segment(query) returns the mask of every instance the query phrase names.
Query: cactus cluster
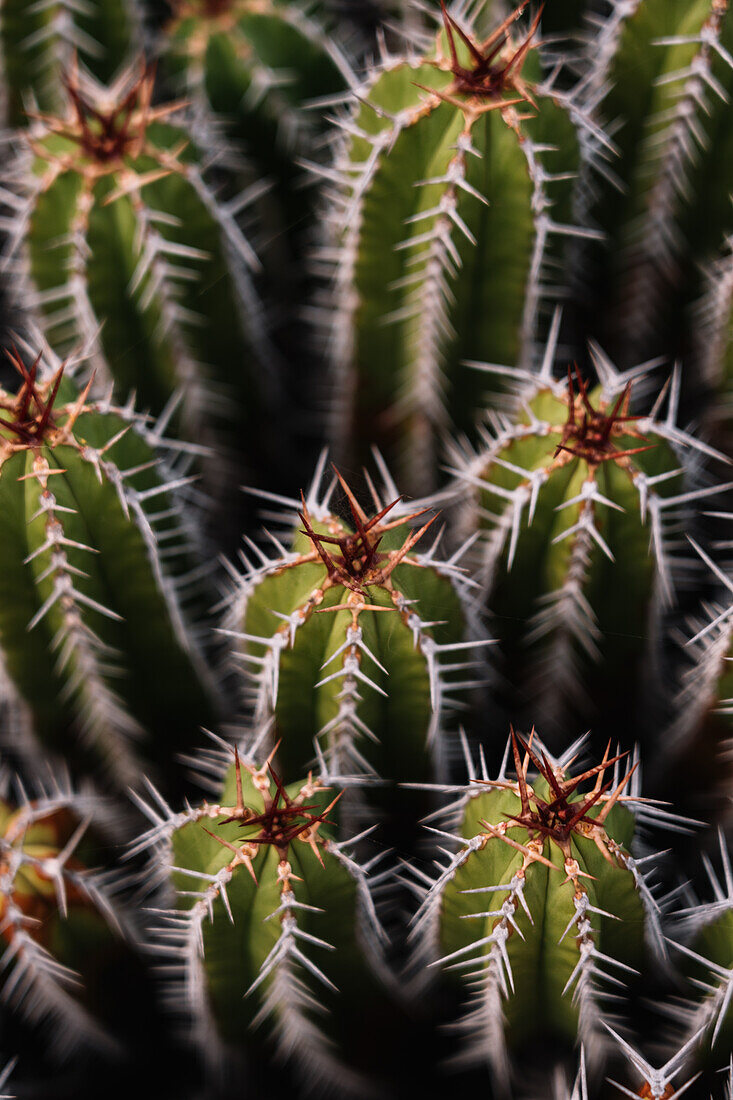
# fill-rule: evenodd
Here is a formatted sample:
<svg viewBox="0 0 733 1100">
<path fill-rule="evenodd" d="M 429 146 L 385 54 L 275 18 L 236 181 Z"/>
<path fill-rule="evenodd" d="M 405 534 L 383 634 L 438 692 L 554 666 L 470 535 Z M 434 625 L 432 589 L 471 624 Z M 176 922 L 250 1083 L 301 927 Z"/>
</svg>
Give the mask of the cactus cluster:
<svg viewBox="0 0 733 1100">
<path fill-rule="evenodd" d="M 236 0 L 0 0 L 0 755 L 0 1091 L 60 1100 L 138 1095 L 198 1100 L 443 1096 L 479 1090 L 490 1100 L 733 1100 L 733 575 L 730 558 L 733 362 L 733 10 L 726 0 Z"/>
</svg>

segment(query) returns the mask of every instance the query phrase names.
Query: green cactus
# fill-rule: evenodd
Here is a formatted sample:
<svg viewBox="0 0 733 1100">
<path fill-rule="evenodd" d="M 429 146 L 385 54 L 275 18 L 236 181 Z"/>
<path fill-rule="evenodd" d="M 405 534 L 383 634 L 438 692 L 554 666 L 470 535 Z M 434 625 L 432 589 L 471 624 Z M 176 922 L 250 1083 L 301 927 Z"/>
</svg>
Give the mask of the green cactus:
<svg viewBox="0 0 733 1100">
<path fill-rule="evenodd" d="M 436 486 L 442 437 L 449 430 L 473 433 L 478 412 L 483 407 L 487 382 L 461 365 L 466 356 L 533 367 L 544 322 L 539 307 L 556 292 L 556 265 L 568 235 L 594 233 L 571 226 L 571 179 L 579 164 L 581 132 L 591 124 L 568 95 L 546 83 L 532 83 L 538 62 L 531 48 L 536 19 L 519 45 L 513 44 L 510 27 L 526 6 L 525 2 L 487 38 L 479 42 L 474 29 L 485 5 L 454 6 L 472 21 L 466 29 L 443 7 L 444 28 L 425 57 L 388 57 L 367 77 L 327 178 L 340 181 L 331 199 L 332 232 L 323 254 L 335 264 L 331 341 L 334 387 L 331 433 L 339 450 L 361 458 L 371 443 L 379 445 L 411 492 L 425 493 Z"/>
<path fill-rule="evenodd" d="M 629 416 L 631 381 L 646 372 L 637 368 L 625 374 L 618 373 L 597 347 L 591 350 L 602 385 L 592 394 L 579 374 L 562 384 L 552 377 L 553 341 L 540 374 L 505 370 L 517 382 L 516 415 L 492 418 L 476 451 L 459 443 L 452 449 L 456 496 L 463 499 L 459 538 L 480 532 L 477 578 L 485 588 L 488 609 L 501 625 L 501 648 L 509 684 L 504 700 L 512 717 L 522 713 L 539 714 L 550 729 L 569 720 L 609 736 L 616 729 L 621 705 L 627 722 L 636 714 L 642 736 L 657 682 L 654 664 L 661 642 L 663 609 L 673 604 L 680 574 L 689 565 L 678 540 L 681 525 L 691 530 L 694 502 L 730 486 L 695 486 L 694 454 L 715 455 L 711 448 L 676 427 L 679 373 L 670 380 L 667 409 L 662 416 L 663 395 L 647 417 Z"/>
<path fill-rule="evenodd" d="M 172 962 L 171 1003 L 186 1007 L 208 1058 L 216 1062 L 227 1048 L 262 1050 L 264 1040 L 260 1025 L 267 1025 L 268 1040 L 297 1061 L 312 1086 L 337 1082 L 345 1095 L 359 1090 L 360 1079 L 344 1060 L 344 1052 L 372 1013 L 379 990 L 376 974 L 380 968 L 382 932 L 370 890 L 367 873 L 375 861 L 361 867 L 348 852 L 357 841 L 338 840 L 332 815 L 340 798 L 310 774 L 305 781 L 284 786 L 269 759 L 259 766 L 254 764 L 255 743 L 243 757 L 225 746 L 219 758 L 227 769 L 220 798 L 175 813 L 159 798 L 151 805 L 138 801 L 153 823 L 132 850 L 152 850 L 156 881 L 166 878 L 176 897 L 159 930 L 160 943 Z M 371 1073 L 379 1074 L 372 1058 Z"/>
<path fill-rule="evenodd" d="M 182 94 L 218 122 L 234 147 L 244 151 L 254 178 L 270 182 L 278 208 L 277 231 L 291 233 L 294 227 L 302 232 L 308 196 L 302 189 L 302 167 L 297 162 L 304 157 L 311 158 L 319 130 L 323 130 L 322 112 L 308 107 L 317 100 L 340 95 L 354 80 L 348 61 L 335 41 L 329 37 L 327 22 L 310 4 L 309 10 L 294 0 L 176 0 L 173 5 L 175 14 L 166 31 L 164 59 Z"/>
<path fill-rule="evenodd" d="M 265 449 L 259 460 L 265 463 L 268 451 L 261 428 L 267 382 L 273 379 L 274 359 L 267 358 L 267 372 L 260 369 L 258 354 L 268 355 L 261 314 L 248 269 L 257 263 L 234 218 L 235 204 L 218 203 L 202 176 L 202 156 L 185 129 L 170 122 L 176 105 L 152 107 L 153 74 L 127 69 L 110 89 L 103 89 L 72 69 L 66 79 L 67 101 L 63 118 L 44 117 L 29 133 L 18 137 L 18 154 L 5 172 L 7 189 L 1 199 L 11 210 L 6 266 L 17 278 L 14 303 L 21 313 L 31 311 L 56 354 L 67 355 L 80 344 L 86 348 L 98 386 L 111 382 L 123 400 L 134 389 L 140 406 L 159 415 L 179 390 L 183 395 L 176 415 L 181 430 L 198 442 L 211 442 L 236 417 L 238 446 L 247 439 L 250 459 L 257 455 L 257 438 Z"/>
<path fill-rule="evenodd" d="M 718 877 L 709 859 L 703 857 L 713 894 L 713 900 L 702 904 L 695 898 L 695 904 L 678 914 L 685 943 L 670 941 L 686 957 L 689 975 L 697 986 L 697 995 L 677 1009 L 677 1017 L 683 1023 L 685 1034 L 697 1038 L 696 1061 L 714 1062 L 716 1068 L 733 1047 L 733 873 L 730 854 L 724 833 L 720 829 L 719 840 L 722 875 Z"/>
<path fill-rule="evenodd" d="M 203 664 L 186 626 L 180 602 L 192 566 L 178 489 L 186 484 L 154 450 L 172 446 L 162 436 L 163 424 L 156 428 L 126 409 L 91 399 L 62 380 L 63 364 L 51 378 L 38 357 L 29 369 L 13 354 L 23 385 L 16 396 L 0 391 L 0 655 L 4 669 L 4 702 L 11 692 L 33 738 L 28 751 L 43 747 L 123 785 L 139 783 L 142 760 L 168 764 L 171 753 L 191 743 L 201 725 L 215 718 Z"/>
<path fill-rule="evenodd" d="M 715 259 L 733 229 L 733 138 L 731 95 L 733 91 L 733 13 L 727 0 L 635 0 L 631 4 L 615 1 L 598 20 L 598 32 L 589 42 L 590 69 L 583 94 L 597 106 L 609 128 L 617 155 L 606 154 L 608 168 L 588 191 L 588 223 L 601 228 L 608 236 L 585 275 L 597 281 L 595 297 L 602 310 L 595 331 L 625 364 L 670 348 L 683 349 L 690 334 L 683 329 L 685 309 L 701 292 L 699 266 Z"/>
<path fill-rule="evenodd" d="M 58 111 L 63 103 L 62 71 L 77 53 L 86 67 L 98 79 L 108 83 L 134 47 L 142 28 L 136 0 L 90 0 L 80 3 L 69 0 L 44 0 L 30 4 L 24 0 L 4 0 L 0 12 L 0 71 L 3 77 L 0 93 L 0 116 L 6 124 L 14 127 L 27 125 L 26 110 Z"/>
<path fill-rule="evenodd" d="M 98 797 L 74 793 L 55 778 L 30 799 L 19 780 L 16 785 L 20 797 L 13 793 L 10 775 L 4 771 L 0 779 L 0 920 L 3 935 L 0 943 L 1 997 L 6 1010 L 35 1026 L 43 1026 L 48 1047 L 66 1058 L 80 1045 L 116 1046 L 98 1014 L 106 1009 L 102 994 L 104 966 L 119 952 L 127 935 L 127 919 L 114 899 L 110 874 L 91 871 L 88 864 L 100 851 L 100 841 L 87 832 L 91 821 L 103 828 L 110 824 Z M 3 1070 L 0 1085 L 7 1079 Z"/>
<path fill-rule="evenodd" d="M 289 775 L 305 768 L 316 758 L 322 777 L 372 773 L 391 780 L 425 779 L 445 765 L 447 715 L 465 690 L 476 684 L 464 671 L 476 668 L 475 652 L 488 641 L 478 639 L 470 583 L 458 563 L 463 549 L 443 563 L 436 555 L 437 543 L 425 554 L 413 549 L 437 517 L 412 530 L 408 524 L 423 513 L 407 514 L 385 470 L 386 501 L 374 490 L 375 515 L 370 518 L 339 473 L 335 474 L 347 498 L 352 524 L 345 523 L 330 506 L 335 480 L 323 490 L 324 453 L 304 503 L 280 500 L 301 523 L 288 550 L 275 539 L 276 554 L 269 558 L 247 540 L 255 556 L 254 565 L 244 558 L 245 573 L 234 573 L 234 586 L 228 599 L 224 628 L 234 637 L 235 655 L 245 668 L 245 700 L 258 722 L 274 718 L 273 736 L 281 741 L 279 754 Z"/>
<path fill-rule="evenodd" d="M 435 881 L 421 874 L 425 895 L 412 929 L 420 964 L 446 965 L 468 989 L 466 1008 L 459 1023 L 464 1042 L 458 1056 L 463 1063 L 488 1062 L 499 1085 L 506 1084 L 510 1075 L 508 1052 L 542 1033 L 571 1046 L 579 1036 L 588 1058 L 597 1062 L 603 1043 L 603 981 L 619 984 L 643 962 L 646 941 L 657 955 L 666 955 L 658 908 L 638 861 L 629 853 L 641 809 L 635 763 L 619 778 L 618 764 L 626 754 L 610 758 L 607 750 L 601 764 L 575 777 L 568 773 L 568 762 L 580 745 L 575 743 L 556 761 L 532 735 L 527 743 L 512 731 L 511 743 L 517 778 L 513 782 L 505 776 L 506 757 L 497 780 L 490 780 L 485 769 L 478 778 L 468 757 L 470 784 L 446 789 L 460 792 L 459 801 L 446 810 L 447 828 L 430 830 L 458 845 L 456 854 L 448 853 Z M 582 796 L 578 789 L 586 780 L 595 780 L 592 789 Z M 668 815 L 652 808 L 652 814 L 662 820 Z M 527 775 L 530 764 L 538 773 L 534 779 Z"/>
</svg>

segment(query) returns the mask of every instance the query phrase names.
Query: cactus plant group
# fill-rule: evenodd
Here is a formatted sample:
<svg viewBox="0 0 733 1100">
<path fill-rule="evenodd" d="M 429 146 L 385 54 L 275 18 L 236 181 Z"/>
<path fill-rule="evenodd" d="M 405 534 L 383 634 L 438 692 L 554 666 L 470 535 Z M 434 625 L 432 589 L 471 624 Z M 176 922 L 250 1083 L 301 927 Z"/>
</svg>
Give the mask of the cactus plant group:
<svg viewBox="0 0 733 1100">
<path fill-rule="evenodd" d="M 0 8 L 0 806 L 0 1090 L 57 1100 L 150 1096 L 194 1099 L 482 1095 L 491 1100 L 731 1099 L 733 1086 L 733 749 L 731 503 L 733 356 L 733 11 L 728 0 L 235 0 L 8 0 Z"/>
</svg>

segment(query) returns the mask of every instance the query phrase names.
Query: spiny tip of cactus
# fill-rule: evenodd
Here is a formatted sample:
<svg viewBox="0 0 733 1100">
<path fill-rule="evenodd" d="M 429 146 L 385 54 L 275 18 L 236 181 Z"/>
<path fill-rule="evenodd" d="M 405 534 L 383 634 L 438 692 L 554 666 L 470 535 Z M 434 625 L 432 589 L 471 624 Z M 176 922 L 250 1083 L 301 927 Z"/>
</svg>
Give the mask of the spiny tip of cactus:
<svg viewBox="0 0 733 1100">
<path fill-rule="evenodd" d="M 157 107 L 151 106 L 156 73 L 154 64 L 148 64 L 143 58 L 127 67 L 110 88 L 105 88 L 79 69 L 78 61 L 75 57 L 61 79 L 67 94 L 68 106 L 66 117 L 60 118 L 44 113 L 28 112 L 28 117 L 42 122 L 50 132 L 63 137 L 77 145 L 84 157 L 97 165 L 116 165 L 127 156 L 137 156 L 143 151 L 148 127 L 153 121 L 165 118 L 182 108 L 183 104 L 178 102 Z"/>
<path fill-rule="evenodd" d="M 11 397 L 0 394 L 0 409 L 9 416 L 0 418 L 0 427 L 11 433 L 11 440 L 0 446 L 0 463 L 5 450 L 13 451 L 19 448 L 37 447 L 45 441 L 50 434 L 58 432 L 54 416 L 54 407 L 67 363 L 63 361 L 53 375 L 45 382 L 39 382 L 38 373 L 42 353 L 38 353 L 28 368 L 14 344 L 11 350 L 6 349 L 6 356 L 22 379 L 22 384 L 17 394 Z M 85 404 L 92 382 L 92 377 L 64 424 L 63 431 L 65 437 L 69 435 L 78 416 Z"/>
<path fill-rule="evenodd" d="M 617 461 L 653 448 L 657 445 L 647 443 L 647 438 L 629 425 L 641 418 L 628 415 L 632 383 L 630 380 L 617 398 L 611 410 L 607 412 L 604 403 L 596 410 L 590 402 L 587 384 L 575 365 L 575 378 L 579 393 L 576 399 L 572 369 L 568 365 L 568 388 L 567 392 L 568 418 L 554 456 L 564 452 L 584 460 L 591 466 L 597 466 L 606 461 Z M 642 446 L 620 450 L 615 446 L 614 436 L 633 436 L 643 441 Z"/>
<path fill-rule="evenodd" d="M 511 846 L 522 850 L 535 861 L 546 863 L 554 869 L 558 869 L 540 854 L 546 838 L 552 841 L 564 852 L 566 873 L 573 878 L 583 874 L 572 855 L 570 840 L 574 834 L 592 839 L 606 860 L 614 865 L 615 844 L 605 831 L 604 824 L 613 807 L 621 801 L 637 801 L 631 796 L 623 794 L 638 766 L 638 762 L 632 765 L 610 794 L 614 779 L 604 783 L 606 772 L 629 754 L 623 753 L 610 758 L 610 741 L 601 763 L 574 777 L 566 777 L 564 767 L 554 765 L 542 749 L 539 755 L 533 750 L 534 728 L 526 741 L 511 728 L 511 742 L 517 779 L 516 784 L 501 780 L 474 779 L 475 784 L 514 789 L 522 804 L 519 815 L 506 814 L 507 822 L 498 826 L 482 821 L 482 826 Z M 530 761 L 549 786 L 553 796 L 548 802 L 540 798 L 526 779 Z M 506 835 L 507 829 L 513 827 L 509 822 L 525 827 L 531 836 L 530 847 L 520 846 Z M 582 783 L 593 778 L 595 782 L 593 789 L 578 801 L 568 801 Z M 602 800 L 604 804 L 595 816 L 589 816 L 589 811 Z M 524 751 L 524 760 L 520 754 L 520 746 Z"/>
<path fill-rule="evenodd" d="M 339 536 L 320 534 L 314 530 L 306 501 L 305 494 L 301 492 L 302 510 L 298 513 L 303 525 L 301 533 L 309 538 L 326 569 L 330 582 L 342 585 L 358 595 L 363 595 L 369 585 L 384 583 L 396 567 L 400 563 L 438 517 L 440 513 L 434 515 L 416 531 L 409 533 L 398 550 L 380 554 L 379 547 L 386 532 L 396 527 L 402 526 L 426 513 L 429 509 L 422 509 L 406 516 L 384 522 L 387 516 L 403 498 L 399 496 L 382 508 L 373 517 L 368 517 L 352 490 L 339 471 L 333 467 L 337 478 L 346 495 L 356 530 L 352 533 Z M 327 608 L 332 611 L 338 608 Z"/>
<path fill-rule="evenodd" d="M 523 101 L 533 103 L 532 97 L 521 76 L 522 68 L 539 25 L 544 5 L 540 7 L 523 42 L 515 49 L 511 43 L 510 26 L 523 13 L 529 2 L 525 0 L 483 41 L 479 42 L 463 30 L 448 12 L 444 0 L 441 0 L 442 16 L 450 54 L 450 70 L 455 80 L 446 93 L 434 92 L 441 98 L 451 101 L 451 96 L 460 95 L 492 101 L 489 109 Z M 456 34 L 468 49 L 471 63 L 469 68 L 461 64 L 456 45 Z M 508 92 L 515 94 L 517 99 L 505 102 L 501 97 Z"/>
<path fill-rule="evenodd" d="M 290 845 L 297 839 L 309 844 L 317 859 L 324 865 L 318 845 L 318 831 L 323 824 L 333 824 L 328 815 L 341 797 L 342 791 L 321 811 L 316 804 L 308 804 L 304 801 L 318 790 L 328 789 L 310 775 L 296 797 L 291 798 L 281 780 L 272 767 L 271 756 L 260 769 L 246 765 L 255 786 L 262 796 L 264 811 L 259 813 L 244 804 L 241 764 L 238 752 L 235 748 L 235 776 L 237 800 L 222 824 L 237 822 L 248 829 L 254 828 L 260 830 L 237 845 L 217 835 L 202 825 L 205 832 L 220 844 L 235 853 L 235 861 L 243 864 L 257 883 L 252 860 L 261 846 L 269 845 L 277 850 L 280 861 L 279 876 L 283 884 L 283 889 L 287 889 L 292 873 L 287 858 Z M 276 790 L 271 793 L 271 782 Z M 269 772 L 270 780 L 266 776 L 265 771 Z"/>
</svg>

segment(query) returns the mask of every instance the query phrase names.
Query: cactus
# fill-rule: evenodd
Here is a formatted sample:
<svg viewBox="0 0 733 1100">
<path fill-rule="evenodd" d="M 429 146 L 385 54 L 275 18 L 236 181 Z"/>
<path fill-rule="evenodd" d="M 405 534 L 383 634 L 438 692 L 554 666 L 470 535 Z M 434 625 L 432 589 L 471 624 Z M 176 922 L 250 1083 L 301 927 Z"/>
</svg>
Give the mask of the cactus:
<svg viewBox="0 0 733 1100">
<path fill-rule="evenodd" d="M 324 453 L 304 503 L 281 501 L 302 522 L 288 550 L 274 538 L 275 554 L 268 558 L 250 542 L 255 564 L 244 558 L 245 573 L 235 574 L 223 628 L 233 635 L 237 656 L 246 669 L 245 696 L 258 722 L 274 717 L 274 736 L 281 739 L 280 757 L 290 775 L 317 759 L 322 777 L 372 773 L 390 779 L 425 778 L 445 764 L 447 726 L 446 717 L 463 692 L 478 683 L 464 672 L 475 667 L 474 654 L 488 640 L 478 639 L 470 585 L 458 563 L 464 548 L 442 563 L 437 556 L 437 543 L 425 553 L 413 549 L 437 517 L 433 515 L 417 531 L 408 525 L 424 513 L 408 514 L 384 469 L 386 500 L 373 489 L 376 513 L 370 518 L 337 470 L 336 479 L 347 497 L 351 523 L 344 522 L 330 507 L 335 481 L 323 487 Z"/>
<path fill-rule="evenodd" d="M 16 305 L 33 310 L 48 342 L 60 356 L 80 345 L 86 348 L 99 385 L 111 381 L 123 399 L 134 389 L 141 406 L 159 415 L 180 389 L 183 396 L 176 416 L 188 437 L 210 442 L 235 408 L 238 429 L 251 444 L 250 458 L 258 453 L 254 441 L 263 411 L 263 392 L 257 355 L 267 344 L 249 270 L 257 261 L 234 220 L 235 205 L 219 204 L 202 177 L 201 156 L 184 129 L 170 121 L 177 105 L 152 107 L 153 72 L 126 70 L 108 91 L 72 69 L 66 80 L 67 100 L 64 117 L 44 116 L 27 136 L 18 137 L 18 153 L 5 174 L 7 188 L 1 198 L 11 210 L 6 265 L 17 277 Z M 273 361 L 269 358 L 267 377 L 272 378 Z"/>
<path fill-rule="evenodd" d="M 99 840 L 92 839 L 87 831 L 91 821 L 104 827 L 108 819 L 98 799 L 87 794 L 73 794 L 66 781 L 55 778 L 30 799 L 18 780 L 16 795 L 7 770 L 0 776 L 0 847 L 2 851 L 0 906 L 2 913 L 2 982 L 0 994 L 6 1010 L 35 1026 L 44 1025 L 48 1046 L 65 1058 L 81 1044 L 115 1046 L 97 1013 L 109 1008 L 102 995 L 104 965 L 119 951 L 128 920 L 114 899 L 110 874 L 89 870 L 89 861 L 99 850 Z"/>
<path fill-rule="evenodd" d="M 359 839 L 337 841 L 333 815 L 340 797 L 311 775 L 304 781 L 284 786 L 269 758 L 259 766 L 254 763 L 255 746 L 243 756 L 225 746 L 219 760 L 227 769 L 220 798 L 173 813 L 158 797 L 151 806 L 138 801 L 153 823 L 133 850 L 152 850 L 156 882 L 166 876 L 177 897 L 158 930 L 162 947 L 172 958 L 171 1002 L 179 1008 L 185 1004 L 207 1057 L 217 1063 L 226 1047 L 262 1049 L 263 1037 L 251 1031 L 267 1022 L 270 1040 L 295 1059 L 311 1085 L 336 1082 L 347 1095 L 359 1090 L 359 1079 L 338 1054 L 340 1045 L 354 1043 L 357 1018 L 368 1018 L 378 993 L 374 967 L 380 966 L 382 932 L 370 891 L 368 873 L 375 860 L 361 867 L 348 852 Z"/>
<path fill-rule="evenodd" d="M 696 1060 L 713 1061 L 717 1068 L 721 1060 L 733 1047 L 733 873 L 730 855 L 723 831 L 719 830 L 719 840 L 722 877 L 718 877 L 710 861 L 703 857 L 714 897 L 712 901 L 702 904 L 695 898 L 692 906 L 678 914 L 686 943 L 671 942 L 686 958 L 690 975 L 697 988 L 697 995 L 677 1010 L 676 1015 L 683 1024 L 686 1037 L 693 1036 L 697 1039 Z"/>
<path fill-rule="evenodd" d="M 39 357 L 27 368 L 18 353 L 10 356 L 23 381 L 16 396 L 0 390 L 0 643 L 6 690 L 12 690 L 38 744 L 123 785 L 138 783 L 142 760 L 162 762 L 193 739 L 200 724 L 214 718 L 203 666 L 186 626 L 178 596 L 190 579 L 183 570 L 190 545 L 182 530 L 182 502 L 176 493 L 189 479 L 173 477 L 174 467 L 157 457 L 153 445 L 177 449 L 162 437 L 164 426 L 150 427 L 144 419 L 104 401 L 91 402 L 87 388 L 79 394 L 63 378 L 63 363 L 52 376 Z"/>
<path fill-rule="evenodd" d="M 616 987 L 643 962 L 646 942 L 657 957 L 666 955 L 659 910 L 638 860 L 629 853 L 641 810 L 636 762 L 619 779 L 618 764 L 627 754 L 611 757 L 607 749 L 601 764 L 573 777 L 567 770 L 580 742 L 555 761 L 533 735 L 528 742 L 512 731 L 511 744 L 517 780 L 506 778 L 506 758 L 497 780 L 490 780 L 485 768 L 478 778 L 468 757 L 470 783 L 455 789 L 460 799 L 446 810 L 447 827 L 432 830 L 458 847 L 455 854 L 448 853 L 436 879 L 425 878 L 424 897 L 412 929 L 418 963 L 446 966 L 459 973 L 470 995 L 458 1026 L 465 1042 L 457 1056 L 463 1063 L 488 1063 L 499 1086 L 508 1084 L 510 1073 L 508 1052 L 542 1032 L 571 1045 L 579 1035 L 589 1059 L 596 1063 L 603 1045 L 602 981 L 611 980 Z M 645 804 L 642 812 L 661 822 L 671 815 Z M 593 789 L 581 796 L 579 786 L 594 779 Z M 529 763 L 538 772 L 535 780 L 528 776 Z"/>
<path fill-rule="evenodd" d="M 0 119 L 12 126 L 27 125 L 26 110 L 58 111 L 62 104 L 61 72 L 77 52 L 92 75 L 106 83 L 111 80 L 132 49 L 142 30 L 136 0 L 93 0 L 82 4 L 69 0 L 44 0 L 30 5 L 22 0 L 5 0 L 0 11 L 0 73 L 3 77 L 0 92 Z"/>
<path fill-rule="evenodd" d="M 0 1072 L 0 1088 L 4 1088 L 8 1081 L 15 1067 L 16 1059 L 13 1059 L 6 1064 Z M 0 1096 L 0 1100 L 15 1100 L 14 1095 L 9 1093 L 2 1093 Z"/>
<path fill-rule="evenodd" d="M 645 372 L 637 368 L 626 374 L 618 373 L 597 347 L 592 354 L 602 385 L 592 393 L 578 372 L 562 384 L 552 377 L 554 346 L 551 339 L 542 372 L 506 371 L 517 381 L 516 416 L 496 416 L 485 429 L 477 451 L 458 443 L 453 450 L 456 495 L 464 499 L 460 538 L 479 531 L 481 551 L 477 577 L 487 590 L 487 605 L 501 627 L 501 646 L 512 688 L 507 697 L 511 713 L 540 713 L 548 726 L 571 718 L 587 729 L 588 718 L 600 733 L 611 733 L 622 705 L 625 721 L 648 718 L 656 672 L 649 659 L 660 651 L 662 610 L 672 605 L 680 575 L 687 563 L 679 547 L 678 530 L 691 524 L 691 505 L 730 486 L 694 486 L 695 456 L 716 454 L 706 444 L 676 428 L 679 375 L 673 375 L 663 416 L 661 396 L 649 416 L 629 415 L 631 381 Z"/>
<path fill-rule="evenodd" d="M 588 224 L 602 227 L 608 238 L 595 257 L 595 301 L 600 310 L 598 335 L 625 364 L 670 348 L 681 351 L 689 337 L 682 324 L 686 307 L 700 292 L 699 266 L 715 259 L 733 229 L 733 208 L 729 199 L 733 183 L 731 92 L 733 88 L 733 17 L 728 0 L 614 0 L 589 45 L 591 68 L 584 91 L 610 125 L 616 156 L 608 156 L 607 178 L 597 177 L 590 200 Z"/>
<path fill-rule="evenodd" d="M 324 255 L 337 258 L 333 287 L 332 352 L 335 390 L 331 433 L 339 448 L 360 457 L 373 441 L 397 467 L 409 491 L 421 493 L 435 487 L 442 436 L 449 429 L 472 433 L 487 383 L 459 365 L 466 356 L 532 366 L 536 357 L 541 299 L 554 294 L 555 268 L 566 235 L 587 232 L 570 226 L 570 178 L 580 162 L 578 129 L 591 125 L 565 93 L 529 78 L 537 64 L 531 49 L 537 18 L 519 45 L 512 42 L 510 26 L 526 6 L 525 2 L 486 39 L 480 42 L 443 7 L 444 29 L 425 57 L 384 57 L 381 66 L 367 77 L 327 178 L 341 181 L 327 213 L 335 224 Z M 473 25 L 484 5 L 473 5 L 469 14 Z"/>
<path fill-rule="evenodd" d="M 354 80 L 349 64 L 340 47 L 329 37 L 325 19 L 291 0 L 176 0 L 164 43 L 166 64 L 182 94 L 218 121 L 234 147 L 244 151 L 255 178 L 269 180 L 280 208 L 279 231 L 290 232 L 294 223 L 301 229 L 307 196 L 297 190 L 302 171 L 297 159 L 312 156 L 319 129 L 323 128 L 318 111 L 308 107 L 313 101 L 341 94 Z"/>
</svg>

